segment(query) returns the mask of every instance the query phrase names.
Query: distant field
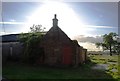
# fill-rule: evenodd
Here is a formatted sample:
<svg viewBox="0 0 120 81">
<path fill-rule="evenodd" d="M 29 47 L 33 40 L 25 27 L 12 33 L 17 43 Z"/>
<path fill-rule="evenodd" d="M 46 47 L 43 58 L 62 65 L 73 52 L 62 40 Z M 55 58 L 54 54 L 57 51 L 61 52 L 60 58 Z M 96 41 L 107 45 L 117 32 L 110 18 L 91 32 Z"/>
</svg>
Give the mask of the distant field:
<svg viewBox="0 0 120 81">
<path fill-rule="evenodd" d="M 118 58 L 120 58 L 120 54 L 119 56 L 117 55 L 109 56 L 111 55 L 89 55 L 90 59 L 95 62 L 98 61 L 99 64 L 101 61 L 106 62 L 118 62 Z"/>
<path fill-rule="evenodd" d="M 30 80 L 39 79 L 96 79 L 96 80 L 97 81 L 97 79 L 114 79 L 118 79 L 118 72 L 111 72 L 111 68 L 119 69 L 118 68 L 118 63 L 117 63 L 118 61 L 118 56 L 111 56 L 113 57 L 106 55 L 108 56 L 92 55 L 90 56 L 89 56 L 91 60 L 91 62 L 89 62 L 86 64 L 81 65 L 77 68 L 71 68 L 73 67 L 65 68 L 61 68 L 49 67 L 37 66 L 33 66 L 22 64 L 15 63 L 11 62 L 7 64 L 3 68 L 3 76 L 9 79 L 13 79 L 15 81 L 20 81 L 21 79 L 26 81 L 27 80 L 32 79 Z M 96 64 L 100 64 L 100 63 L 104 64 L 108 64 L 110 65 L 108 70 L 105 71 L 101 70 L 92 69 L 90 68 Z M 113 62 L 113 64 L 109 64 L 112 62 Z M 115 62 L 116 64 L 114 64 Z"/>
</svg>

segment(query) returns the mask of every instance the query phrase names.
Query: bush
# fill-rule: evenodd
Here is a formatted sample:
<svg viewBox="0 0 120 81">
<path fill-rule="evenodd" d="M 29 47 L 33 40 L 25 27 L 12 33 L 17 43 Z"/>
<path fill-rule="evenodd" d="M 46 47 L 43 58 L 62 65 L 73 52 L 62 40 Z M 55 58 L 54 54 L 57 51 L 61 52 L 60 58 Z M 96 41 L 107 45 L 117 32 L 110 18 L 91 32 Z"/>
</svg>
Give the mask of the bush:
<svg viewBox="0 0 120 81">
<path fill-rule="evenodd" d="M 23 43 L 24 49 L 24 54 L 22 55 L 23 61 L 23 62 L 34 63 L 35 63 L 36 59 L 41 58 L 39 57 L 43 54 L 43 50 L 41 49 L 39 43 L 40 45 L 41 39 L 43 36 L 41 32 L 45 31 L 43 30 L 45 29 L 41 29 L 41 25 L 32 25 L 34 26 L 30 27 L 31 31 L 30 33 L 22 33 L 19 37 L 21 43 Z"/>
</svg>

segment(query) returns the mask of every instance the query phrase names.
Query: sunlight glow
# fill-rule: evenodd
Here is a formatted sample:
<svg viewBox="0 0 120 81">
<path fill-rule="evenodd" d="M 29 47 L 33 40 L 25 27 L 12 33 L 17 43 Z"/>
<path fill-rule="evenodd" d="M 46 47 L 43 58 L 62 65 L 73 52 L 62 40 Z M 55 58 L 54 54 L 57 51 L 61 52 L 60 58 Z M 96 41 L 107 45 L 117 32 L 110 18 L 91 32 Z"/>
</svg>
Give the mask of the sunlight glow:
<svg viewBox="0 0 120 81">
<path fill-rule="evenodd" d="M 43 3 L 42 6 L 41 6 L 33 12 L 31 16 L 28 16 L 28 20 L 27 22 L 28 24 L 26 25 L 27 29 L 23 31 L 28 31 L 30 26 L 32 26 L 34 24 L 40 24 L 44 27 L 46 27 L 46 31 L 48 31 L 52 26 L 52 19 L 54 18 L 54 14 L 57 14 L 58 24 L 58 25 L 68 36 L 72 38 L 73 36 L 81 34 L 86 34 L 87 32 L 86 28 L 82 25 L 84 25 L 84 21 L 83 23 L 82 18 L 79 17 L 70 6 L 64 3 L 60 2 L 46 2 L 48 3 Z"/>
</svg>

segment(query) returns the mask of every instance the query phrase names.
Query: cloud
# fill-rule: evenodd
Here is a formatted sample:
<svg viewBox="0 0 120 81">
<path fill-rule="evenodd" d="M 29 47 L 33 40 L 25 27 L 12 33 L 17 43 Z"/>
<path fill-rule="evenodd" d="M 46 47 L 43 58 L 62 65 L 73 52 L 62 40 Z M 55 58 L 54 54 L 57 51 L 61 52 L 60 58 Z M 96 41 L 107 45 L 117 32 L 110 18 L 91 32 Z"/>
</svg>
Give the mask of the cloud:
<svg viewBox="0 0 120 81">
<path fill-rule="evenodd" d="M 10 34 L 12 33 L 4 32 L 0 31 L 0 36 L 3 35 Z"/>
<path fill-rule="evenodd" d="M 100 42 L 102 42 L 103 41 L 101 36 L 89 36 L 81 35 L 77 35 L 79 36 L 75 36 L 74 39 L 76 39 L 78 41 L 79 45 L 84 47 L 85 48 L 89 50 L 87 51 L 102 51 L 102 48 L 96 48 L 96 47 L 95 43 Z"/>
<path fill-rule="evenodd" d="M 17 20 L 12 19 L 9 21 L 14 22 Z"/>
<path fill-rule="evenodd" d="M 13 34 L 18 34 L 20 32 L 15 31 L 17 32 L 6 32 L 0 31 L 0 37 L 2 35 Z"/>
<path fill-rule="evenodd" d="M 96 36 L 94 37 L 90 36 L 78 35 L 79 36 L 75 36 L 74 39 L 75 39 L 79 42 L 86 42 L 93 43 L 102 42 L 103 41 L 101 36 Z"/>
<path fill-rule="evenodd" d="M 94 43 L 84 42 L 78 42 L 80 46 L 82 46 L 88 50 L 89 51 L 102 51 L 102 48 L 96 48 L 96 45 Z"/>
<path fill-rule="evenodd" d="M 70 2 L 119 2 L 119 0 L 57 0 L 57 1 Z M 48 0 L 2 0 L 2 2 L 37 2 L 50 1 Z M 50 0 L 51 1 L 56 1 L 54 0 Z"/>
<path fill-rule="evenodd" d="M 84 25 L 84 27 L 91 28 L 113 28 L 115 27 L 107 26 L 102 26 L 90 25 Z"/>
<path fill-rule="evenodd" d="M 4 35 L 6 33 L 4 32 L 0 32 L 0 35 Z"/>
<path fill-rule="evenodd" d="M 21 22 L 0 22 L 0 24 L 25 24 L 27 23 Z"/>
</svg>

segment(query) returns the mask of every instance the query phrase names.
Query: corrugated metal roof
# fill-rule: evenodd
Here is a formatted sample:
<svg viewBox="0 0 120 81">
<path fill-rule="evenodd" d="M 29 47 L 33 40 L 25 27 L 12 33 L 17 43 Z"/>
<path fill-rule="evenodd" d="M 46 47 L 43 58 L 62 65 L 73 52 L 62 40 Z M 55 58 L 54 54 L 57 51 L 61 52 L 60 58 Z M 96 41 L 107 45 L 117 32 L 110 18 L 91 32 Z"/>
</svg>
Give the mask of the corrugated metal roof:
<svg viewBox="0 0 120 81">
<path fill-rule="evenodd" d="M 1 39 L 2 37 L 2 42 L 17 42 L 19 40 L 18 35 L 20 34 L 11 34 L 7 35 L 4 35 L 0 36 Z"/>
<path fill-rule="evenodd" d="M 2 35 L 2 36 L 0 36 L 0 39 L 2 39 L 2 42 L 16 42 L 19 41 L 19 39 L 18 37 L 20 34 L 8 34 L 8 35 Z M 42 35 L 45 35 L 46 34 L 46 31 L 40 33 L 42 33 Z M 24 33 L 24 34 L 28 34 L 28 33 Z M 1 40 L 0 41 L 1 41 Z"/>
</svg>

